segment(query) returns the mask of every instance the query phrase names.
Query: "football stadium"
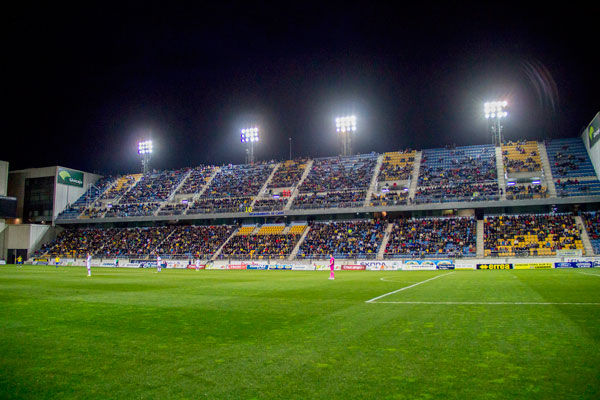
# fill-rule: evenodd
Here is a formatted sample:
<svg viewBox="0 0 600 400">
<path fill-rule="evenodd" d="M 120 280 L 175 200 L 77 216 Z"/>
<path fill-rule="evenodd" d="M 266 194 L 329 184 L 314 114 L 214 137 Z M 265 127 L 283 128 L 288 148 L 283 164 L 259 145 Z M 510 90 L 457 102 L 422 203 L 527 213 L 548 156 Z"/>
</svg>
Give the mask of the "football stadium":
<svg viewBox="0 0 600 400">
<path fill-rule="evenodd" d="M 140 20 L 124 21 L 96 9 L 90 27 L 75 23 L 86 35 L 108 19 L 124 30 L 110 29 L 115 51 L 98 51 L 106 36 L 72 40 L 84 50 L 73 56 L 58 51 L 57 71 L 81 56 L 94 62 L 77 64 L 73 86 L 48 82 L 48 110 L 36 126 L 22 121 L 27 132 L 48 122 L 48 133 L 19 135 L 29 146 L 5 146 L 0 167 L 0 399 L 599 399 L 600 389 L 600 111 L 578 108 L 564 87 L 578 84 L 539 62 L 523 62 L 518 69 L 538 86 L 529 89 L 541 110 L 554 116 L 542 122 L 522 92 L 489 90 L 489 99 L 475 99 L 478 125 L 457 117 L 478 135 L 457 135 L 456 120 L 441 129 L 419 129 L 425 118 L 435 119 L 439 103 L 413 118 L 401 135 L 396 111 L 375 122 L 364 107 L 338 107 L 319 128 L 302 118 L 316 108 L 317 90 L 293 90 L 312 81 L 361 78 L 359 73 L 334 62 L 331 75 L 297 73 L 304 56 L 322 67 L 314 37 L 340 38 L 320 25 L 313 34 L 268 22 L 266 33 L 253 37 L 244 13 L 210 22 L 198 37 L 195 22 L 163 21 L 162 7 L 150 9 L 153 27 L 140 30 L 134 51 L 127 47 Z M 224 119 L 222 108 L 235 115 L 239 109 L 219 100 L 282 84 L 283 90 L 266 108 L 283 110 L 285 123 L 276 127 L 276 111 L 248 113 L 225 128 L 209 127 L 197 135 L 197 122 Z M 180 115 L 200 148 L 186 149 L 186 130 L 136 133 L 135 147 L 93 132 L 121 130 L 115 121 L 131 119 L 130 132 L 155 115 Z M 245 35 L 258 42 L 260 69 L 278 77 L 271 81 L 249 68 L 255 48 L 242 53 L 236 69 L 219 75 L 207 67 L 195 76 L 187 58 L 209 64 L 213 55 L 223 56 Z M 437 60 L 450 40 L 433 35 L 436 46 L 413 94 L 426 92 L 424 81 L 444 69 Z M 377 53 L 369 53 L 356 64 L 376 75 L 384 72 Z M 381 53 L 403 49 L 398 31 L 389 28 Z M 53 27 L 44 48 L 55 49 L 52 39 L 78 36 Z M 286 54 L 270 42 L 281 35 L 298 48 Z M 365 30 L 345 31 L 342 37 L 376 43 Z M 294 74 L 281 74 L 267 64 L 290 60 Z M 422 100 L 390 96 L 394 111 Z M 138 90 L 153 100 L 127 103 L 119 100 Z M 192 90 L 206 93 L 210 107 L 195 97 L 178 101 Z M 154 27 L 165 36 L 150 40 L 160 51 L 143 44 Z M 91 100 L 74 90 L 87 81 Z M 341 20 L 357 22 L 356 11 L 341 13 Z M 362 52 L 330 53 L 346 61 Z M 26 79 L 50 80 L 41 69 Z M 139 75 L 128 75 L 128 67 L 144 64 Z M 180 43 L 200 38 L 204 48 Z M 387 137 L 375 131 L 387 125 L 392 133 Z M 198 60 L 187 49 L 208 52 Z M 455 78 L 467 87 L 470 73 Z M 296 97 L 311 98 L 304 103 L 285 102 Z M 277 20 L 281 11 L 267 13 L 265 18 Z M 373 100 L 372 110 L 389 106 Z M 224 62 L 215 60 L 212 69 L 223 69 Z M 113 88 L 111 78 L 126 75 Z M 194 120 L 198 108 L 208 116 Z M 441 26 L 452 32 L 454 21 Z M 552 133 L 536 132 L 545 125 Z"/>
</svg>

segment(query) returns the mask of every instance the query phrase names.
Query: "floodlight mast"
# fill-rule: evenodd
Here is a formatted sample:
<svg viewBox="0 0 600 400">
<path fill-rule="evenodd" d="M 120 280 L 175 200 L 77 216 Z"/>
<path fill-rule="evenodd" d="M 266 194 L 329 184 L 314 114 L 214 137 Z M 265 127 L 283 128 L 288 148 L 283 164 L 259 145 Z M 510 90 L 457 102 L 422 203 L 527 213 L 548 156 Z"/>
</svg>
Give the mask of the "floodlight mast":
<svg viewBox="0 0 600 400">
<path fill-rule="evenodd" d="M 150 169 L 150 161 L 153 150 L 153 145 L 152 140 L 147 140 L 138 142 L 138 154 L 140 155 L 142 166 L 142 170 L 143 174 L 147 174 Z"/>
<path fill-rule="evenodd" d="M 241 130 L 241 142 L 247 144 L 246 152 L 247 154 L 247 163 L 254 164 L 255 161 L 254 156 L 254 143 L 259 141 L 259 127 L 252 127 L 250 128 L 246 128 Z"/>
<path fill-rule="evenodd" d="M 507 117 L 508 114 L 505 110 L 508 104 L 507 101 L 496 101 L 492 102 L 485 102 L 484 107 L 485 118 L 489 121 L 488 125 L 492 136 L 492 140 L 493 144 L 497 147 L 501 146 L 503 139 L 502 134 L 503 126 L 500 119 Z"/>
<path fill-rule="evenodd" d="M 356 115 L 348 115 L 350 116 L 339 117 L 335 118 L 336 132 L 340 134 L 341 144 L 341 151 L 342 155 L 347 156 L 352 154 L 352 137 L 356 130 Z"/>
</svg>

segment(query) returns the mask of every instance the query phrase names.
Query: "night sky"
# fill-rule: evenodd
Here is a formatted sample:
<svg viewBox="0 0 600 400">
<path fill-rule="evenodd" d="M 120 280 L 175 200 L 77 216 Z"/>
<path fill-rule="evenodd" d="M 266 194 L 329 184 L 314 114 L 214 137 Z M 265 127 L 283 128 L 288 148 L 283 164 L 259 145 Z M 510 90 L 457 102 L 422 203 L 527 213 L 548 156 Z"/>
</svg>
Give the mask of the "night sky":
<svg viewBox="0 0 600 400">
<path fill-rule="evenodd" d="M 505 99 L 510 103 L 504 129 L 506 140 L 569 137 L 577 136 L 600 109 L 597 7 L 587 7 L 513 4 L 505 2 L 451 3 L 402 6 L 400 2 L 320 2 L 238 3 L 217 2 L 201 5 L 162 3 L 99 2 L 94 5 L 15 6 L 4 10 L 4 50 L 5 124 L 0 159 L 10 161 L 10 170 L 56 165 L 104 173 L 131 173 L 141 171 L 136 142 L 150 134 L 156 147 L 151 166 L 162 170 L 204 164 L 243 164 L 245 151 L 240 141 L 240 129 L 257 124 L 261 130 L 261 141 L 254 152 L 259 160 L 289 158 L 289 138 L 292 137 L 292 156 L 334 156 L 340 152 L 334 125 L 334 117 L 355 112 L 359 129 L 354 146 L 355 153 L 382 152 L 410 147 L 418 149 L 491 142 L 483 112 L 484 101 Z"/>
</svg>

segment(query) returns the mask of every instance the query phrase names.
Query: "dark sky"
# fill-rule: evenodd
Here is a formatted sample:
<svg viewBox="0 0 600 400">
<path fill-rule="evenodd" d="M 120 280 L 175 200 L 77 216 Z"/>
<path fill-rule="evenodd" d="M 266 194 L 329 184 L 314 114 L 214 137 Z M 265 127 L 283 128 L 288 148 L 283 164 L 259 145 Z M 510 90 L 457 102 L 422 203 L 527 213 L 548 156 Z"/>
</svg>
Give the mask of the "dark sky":
<svg viewBox="0 0 600 400">
<path fill-rule="evenodd" d="M 5 124 L 0 159 L 9 161 L 11 169 L 57 165 L 106 173 L 138 173 L 137 141 L 150 132 L 156 148 L 151 165 L 160 170 L 203 164 L 244 163 L 244 149 L 239 139 L 240 129 L 257 123 L 261 129 L 261 141 L 255 151 L 258 159 L 288 159 L 291 136 L 293 156 L 328 156 L 340 153 L 334 126 L 335 116 L 352 112 L 357 114 L 359 130 L 354 147 L 354 152 L 387 151 L 410 147 L 416 149 L 491 142 L 483 114 L 483 102 L 502 98 L 510 102 L 505 128 L 506 139 L 537 139 L 576 136 L 600 109 L 598 36 L 599 27 L 593 6 L 554 6 L 504 2 L 440 3 L 423 2 L 426 6 L 404 5 L 399 2 L 320 2 L 259 2 L 190 4 L 106 2 L 78 5 L 15 6 L 5 10 L 4 41 Z"/>
</svg>

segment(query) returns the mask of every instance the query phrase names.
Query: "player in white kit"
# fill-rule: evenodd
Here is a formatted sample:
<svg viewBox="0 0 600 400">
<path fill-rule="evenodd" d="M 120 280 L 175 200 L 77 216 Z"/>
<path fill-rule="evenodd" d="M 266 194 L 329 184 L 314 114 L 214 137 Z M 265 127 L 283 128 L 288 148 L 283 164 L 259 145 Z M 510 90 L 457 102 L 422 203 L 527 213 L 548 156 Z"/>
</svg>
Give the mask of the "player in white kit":
<svg viewBox="0 0 600 400">
<path fill-rule="evenodd" d="M 86 261 L 87 272 L 87 276 L 90 277 L 91 275 L 91 260 L 92 258 L 90 253 L 88 251 Z"/>
<path fill-rule="evenodd" d="M 201 263 L 200 265 L 200 259 L 198 258 L 197 257 L 195 265 L 196 267 L 196 271 L 199 271 Z"/>
<path fill-rule="evenodd" d="M 160 256 L 160 255 L 157 254 L 157 260 L 156 258 L 157 266 L 157 272 L 161 272 L 162 265 L 160 264 L 162 264 L 162 260 Z"/>
</svg>

